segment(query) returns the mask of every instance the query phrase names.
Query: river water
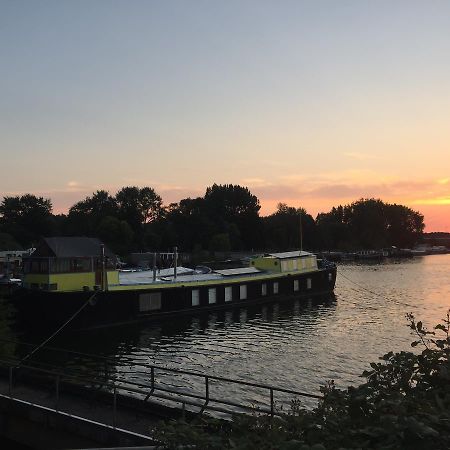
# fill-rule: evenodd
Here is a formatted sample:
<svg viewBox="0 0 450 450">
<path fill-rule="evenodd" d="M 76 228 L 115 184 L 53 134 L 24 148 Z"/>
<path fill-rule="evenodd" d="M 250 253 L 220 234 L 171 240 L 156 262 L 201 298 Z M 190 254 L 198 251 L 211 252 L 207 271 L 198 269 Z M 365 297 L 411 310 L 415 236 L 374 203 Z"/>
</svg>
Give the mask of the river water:
<svg viewBox="0 0 450 450">
<path fill-rule="evenodd" d="M 410 343 L 413 339 L 405 318 L 406 313 L 411 312 L 431 328 L 441 320 L 450 306 L 450 255 L 434 255 L 410 259 L 388 260 L 375 264 L 345 263 L 339 264 L 335 296 L 318 301 L 310 300 L 298 300 L 249 308 L 243 308 L 162 322 L 118 327 L 87 332 L 63 333 L 54 339 L 50 345 L 59 348 L 111 357 L 114 371 L 137 380 L 148 380 L 148 373 L 142 364 L 155 364 L 159 366 L 193 371 L 314 393 L 318 393 L 319 386 L 332 378 L 340 388 L 360 382 L 359 375 L 383 354 L 389 351 L 411 350 Z M 39 344 L 46 335 L 34 336 L 29 334 L 14 323 L 13 314 L 2 301 L 0 324 L 0 338 Z M 260 394 L 250 391 L 241 392 L 238 387 L 229 387 L 226 393 L 231 398 L 245 398 L 248 402 L 257 404 L 261 401 Z M 89 364 L 84 359 L 66 352 L 63 359 L 59 354 L 57 363 L 64 365 Z M 20 346 L 2 344 L 2 352 L 27 352 Z M 189 381 L 191 389 L 197 388 L 196 381 Z"/>
</svg>

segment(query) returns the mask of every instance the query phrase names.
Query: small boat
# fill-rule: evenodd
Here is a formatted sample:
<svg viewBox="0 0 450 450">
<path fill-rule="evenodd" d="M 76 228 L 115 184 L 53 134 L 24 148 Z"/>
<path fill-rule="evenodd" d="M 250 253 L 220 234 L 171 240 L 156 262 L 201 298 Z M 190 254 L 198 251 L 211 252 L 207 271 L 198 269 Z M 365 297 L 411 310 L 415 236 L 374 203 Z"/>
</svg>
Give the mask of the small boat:
<svg viewBox="0 0 450 450">
<path fill-rule="evenodd" d="M 5 274 L 5 275 L 1 276 L 0 279 L 0 297 L 9 297 L 16 290 L 20 288 L 22 281 L 20 278 L 17 278 L 11 277 Z"/>
<path fill-rule="evenodd" d="M 115 257 L 98 239 L 90 238 L 64 237 L 60 238 L 45 238 L 29 258 L 24 259 L 23 287 L 12 299 L 27 323 L 41 326 L 44 322 L 59 326 L 76 312 L 77 327 L 86 328 L 172 316 L 178 314 L 193 314 L 200 311 L 299 297 L 309 297 L 333 292 L 336 278 L 336 267 L 333 263 L 318 259 L 314 254 L 300 250 L 281 253 L 265 253 L 249 259 L 248 266 L 215 270 L 204 267 L 193 269 L 177 266 L 177 250 L 174 251 L 174 267 L 159 270 L 154 262 L 151 270 L 130 271 L 115 268 Z"/>
</svg>

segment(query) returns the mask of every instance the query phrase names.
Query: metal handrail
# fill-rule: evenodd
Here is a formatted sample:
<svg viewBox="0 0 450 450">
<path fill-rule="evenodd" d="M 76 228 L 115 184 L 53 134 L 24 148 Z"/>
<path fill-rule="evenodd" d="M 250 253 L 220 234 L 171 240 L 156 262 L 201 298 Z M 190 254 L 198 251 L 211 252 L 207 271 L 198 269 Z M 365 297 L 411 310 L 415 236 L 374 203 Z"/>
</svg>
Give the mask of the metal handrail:
<svg viewBox="0 0 450 450">
<path fill-rule="evenodd" d="M 222 382 L 264 389 L 274 389 L 274 391 L 316 399 L 324 398 L 321 395 L 308 393 L 274 386 L 265 384 L 238 380 L 214 375 L 207 375 L 210 380 L 220 381 Z M 206 377 L 204 373 L 180 369 L 165 367 L 153 364 L 145 364 L 128 357 L 125 357 L 119 361 L 132 363 L 136 367 L 143 367 L 151 370 L 152 371 L 156 369 L 165 372 L 163 371 L 184 375 L 203 378 Z M 91 358 L 94 360 L 110 361 L 114 363 L 118 363 L 118 360 L 108 356 L 96 355 L 51 347 L 43 347 L 49 350 L 73 354 Z M 0 343 L 2 341 L 19 344 L 19 345 L 34 346 L 33 344 L 4 339 L 0 339 Z M 136 370 L 131 373 L 139 373 Z M 145 375 L 146 373 L 139 372 Z"/>
<path fill-rule="evenodd" d="M 101 383 L 102 387 L 113 392 L 113 400 L 114 418 L 116 413 L 118 390 L 145 396 L 144 403 L 151 397 L 167 400 L 181 404 L 184 411 L 185 405 L 200 407 L 200 414 L 207 410 L 216 411 L 231 414 L 235 412 L 223 407 L 229 406 L 242 411 L 258 411 L 272 416 L 276 415 L 274 393 L 282 393 L 318 399 L 323 396 L 257 383 L 246 382 L 223 377 L 201 374 L 197 372 L 167 368 L 151 365 L 150 384 L 146 384 L 132 380 L 108 375 L 104 372 L 104 377 L 97 376 L 93 377 L 78 373 L 71 373 L 23 364 L 17 367 L 17 361 L 13 359 L 1 359 L 0 364 L 9 368 L 9 388 L 11 394 L 13 383 L 13 371 L 19 369 L 39 372 L 55 378 L 56 411 L 60 394 L 60 384 L 63 379 L 72 383 L 95 384 Z M 210 380 L 267 390 L 269 394 L 269 404 L 257 408 L 225 399 L 221 399 L 210 396 Z M 162 386 L 155 381 L 157 371 L 161 373 L 172 373 L 200 377 L 205 380 L 205 388 L 204 395 L 183 391 Z"/>
</svg>

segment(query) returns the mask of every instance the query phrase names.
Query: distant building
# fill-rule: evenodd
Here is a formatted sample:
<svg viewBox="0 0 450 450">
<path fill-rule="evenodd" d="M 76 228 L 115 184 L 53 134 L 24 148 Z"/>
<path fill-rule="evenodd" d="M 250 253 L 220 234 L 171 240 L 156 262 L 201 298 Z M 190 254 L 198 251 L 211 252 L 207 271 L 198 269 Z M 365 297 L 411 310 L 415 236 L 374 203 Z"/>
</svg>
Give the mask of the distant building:
<svg viewBox="0 0 450 450">
<path fill-rule="evenodd" d="M 29 256 L 35 249 L 29 249 L 27 250 L 14 250 L 0 251 L 0 277 L 3 275 L 17 275 L 21 273 L 22 269 L 22 261 L 23 257 Z"/>
<path fill-rule="evenodd" d="M 443 246 L 447 248 L 448 249 L 450 249 L 450 233 L 442 232 L 434 232 L 430 233 L 425 233 L 423 236 L 423 243 L 431 247 L 436 246 Z"/>
</svg>

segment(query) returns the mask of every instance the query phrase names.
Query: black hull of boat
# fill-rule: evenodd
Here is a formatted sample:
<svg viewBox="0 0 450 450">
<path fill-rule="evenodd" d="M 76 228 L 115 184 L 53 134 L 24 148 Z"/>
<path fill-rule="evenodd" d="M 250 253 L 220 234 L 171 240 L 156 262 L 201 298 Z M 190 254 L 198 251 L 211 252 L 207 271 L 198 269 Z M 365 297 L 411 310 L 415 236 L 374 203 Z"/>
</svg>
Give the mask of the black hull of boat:
<svg viewBox="0 0 450 450">
<path fill-rule="evenodd" d="M 309 298 L 333 293 L 336 277 L 336 268 L 327 268 L 316 272 L 282 276 L 277 279 L 246 281 L 246 298 L 241 299 L 240 290 L 241 283 L 234 280 L 227 284 L 219 283 L 200 286 L 180 286 L 161 289 L 131 289 L 119 291 L 95 292 L 52 292 L 22 289 L 14 293 L 12 300 L 17 310 L 20 322 L 28 328 L 57 329 L 74 316 L 70 323 L 70 328 L 75 329 L 97 328 L 115 325 L 174 317 L 178 315 L 194 315 L 204 311 L 223 309 L 281 301 L 296 298 Z M 142 294 L 161 293 L 161 309 L 148 311 L 142 308 Z M 192 306 L 192 289 L 199 291 L 199 305 Z M 232 287 L 232 301 L 225 301 L 225 287 Z M 215 303 L 210 303 L 209 290 L 216 288 Z M 262 296 L 262 284 L 266 284 L 267 290 L 266 295 Z M 274 292 L 274 283 L 278 284 L 277 292 Z M 296 289 L 294 289 L 294 280 L 298 280 Z"/>
</svg>

